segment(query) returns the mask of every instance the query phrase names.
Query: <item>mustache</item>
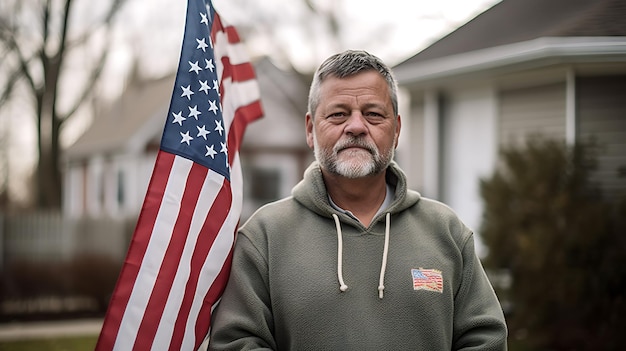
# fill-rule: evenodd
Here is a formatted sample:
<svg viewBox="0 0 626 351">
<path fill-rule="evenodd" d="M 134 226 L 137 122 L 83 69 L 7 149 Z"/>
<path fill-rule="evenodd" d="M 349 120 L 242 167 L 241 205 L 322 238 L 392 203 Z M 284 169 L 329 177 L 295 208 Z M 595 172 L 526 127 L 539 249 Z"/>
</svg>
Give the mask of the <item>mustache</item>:
<svg viewBox="0 0 626 351">
<path fill-rule="evenodd" d="M 369 151 L 373 155 L 377 153 L 376 147 L 373 143 L 369 142 L 362 138 L 358 138 L 350 137 L 352 138 L 345 139 L 337 143 L 334 148 L 335 154 L 345 149 L 353 147 L 357 147 L 365 149 Z"/>
</svg>

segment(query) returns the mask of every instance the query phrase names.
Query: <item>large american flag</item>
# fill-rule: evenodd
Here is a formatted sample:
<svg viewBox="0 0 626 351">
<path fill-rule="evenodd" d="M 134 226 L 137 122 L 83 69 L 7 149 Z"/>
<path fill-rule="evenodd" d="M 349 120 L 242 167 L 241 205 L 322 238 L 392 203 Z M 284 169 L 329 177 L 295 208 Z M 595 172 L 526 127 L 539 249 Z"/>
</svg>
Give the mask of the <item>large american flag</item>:
<svg viewBox="0 0 626 351">
<path fill-rule="evenodd" d="M 253 68 L 234 28 L 223 23 L 210 2 L 205 0 L 188 0 L 185 30 L 179 65 L 159 152 L 133 237 L 103 324 L 96 350 L 196 350 L 209 331 L 211 311 L 223 292 L 230 270 L 231 254 L 242 205 L 242 178 L 238 153 L 246 125 L 262 115 L 260 95 Z"/>
</svg>

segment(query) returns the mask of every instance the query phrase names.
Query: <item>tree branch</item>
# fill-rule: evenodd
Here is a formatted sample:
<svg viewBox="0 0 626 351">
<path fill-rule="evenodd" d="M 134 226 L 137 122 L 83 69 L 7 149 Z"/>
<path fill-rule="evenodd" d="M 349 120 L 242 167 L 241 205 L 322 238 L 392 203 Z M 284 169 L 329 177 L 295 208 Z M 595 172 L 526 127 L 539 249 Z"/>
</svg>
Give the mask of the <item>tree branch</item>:
<svg viewBox="0 0 626 351">
<path fill-rule="evenodd" d="M 73 116 L 76 111 L 80 108 L 83 103 L 94 91 L 96 84 L 102 73 L 108 57 L 111 39 L 110 38 L 110 33 L 107 32 L 107 39 L 96 65 L 94 67 L 86 81 L 86 84 L 79 97 L 75 101 L 72 107 L 62 115 L 59 115 L 59 124 L 61 125 Z M 115 15 L 119 10 L 126 0 L 113 0 L 104 19 L 97 28 L 109 25 Z M 87 41 L 89 36 L 87 33 L 78 41 Z M 97 30 L 93 28 L 93 32 L 88 33 L 92 33 Z"/>
<path fill-rule="evenodd" d="M 111 0 L 111 6 L 108 10 L 103 20 L 103 21 L 97 23 L 92 27 L 85 31 L 79 36 L 75 39 L 66 43 L 68 50 L 77 47 L 81 46 L 90 40 L 97 31 L 104 27 L 109 25 L 122 6 L 127 0 Z"/>
<path fill-rule="evenodd" d="M 28 86 L 36 96 L 42 92 L 38 89 L 34 80 L 28 68 L 29 63 L 31 62 L 32 58 L 25 58 L 13 33 L 16 33 L 15 29 L 5 25 L 4 21 L 0 21 L 0 39 L 7 44 L 7 52 L 2 56 L 4 57 L 3 61 L 7 60 L 11 53 L 15 54 L 17 58 L 19 68 L 18 68 L 10 74 L 10 78 L 6 85 L 2 95 L 2 99 L 0 99 L 0 106 L 2 106 L 10 94 L 10 90 L 12 90 L 14 84 L 19 80 L 19 76 L 23 75 L 28 83 Z"/>
<path fill-rule="evenodd" d="M 110 40 L 107 40 L 107 43 L 100 56 L 97 64 L 91 72 L 90 76 L 86 81 L 85 86 L 82 90 L 82 92 L 76 100 L 71 108 L 61 116 L 59 116 L 59 122 L 61 126 L 65 121 L 71 118 L 74 114 L 81 106 L 86 99 L 92 94 L 95 88 L 97 81 L 101 75 L 108 57 L 108 52 L 107 47 L 109 46 Z"/>
</svg>

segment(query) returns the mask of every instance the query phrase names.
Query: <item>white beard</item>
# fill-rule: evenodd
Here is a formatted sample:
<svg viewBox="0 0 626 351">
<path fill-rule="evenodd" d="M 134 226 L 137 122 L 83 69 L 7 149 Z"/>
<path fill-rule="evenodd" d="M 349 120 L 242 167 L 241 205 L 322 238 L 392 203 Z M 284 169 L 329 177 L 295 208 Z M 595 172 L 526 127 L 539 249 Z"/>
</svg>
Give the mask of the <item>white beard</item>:
<svg viewBox="0 0 626 351">
<path fill-rule="evenodd" d="M 326 149 L 322 150 L 318 143 L 315 133 L 313 133 L 314 147 L 314 152 L 316 160 L 320 163 L 321 167 L 329 172 L 348 178 L 360 178 L 376 174 L 385 170 L 393 158 L 395 149 L 392 147 L 383 154 L 379 153 L 377 148 L 373 143 L 366 142 L 359 138 L 352 138 L 340 142 L 331 149 Z M 342 150 L 351 145 L 356 145 L 364 149 L 352 150 Z"/>
</svg>

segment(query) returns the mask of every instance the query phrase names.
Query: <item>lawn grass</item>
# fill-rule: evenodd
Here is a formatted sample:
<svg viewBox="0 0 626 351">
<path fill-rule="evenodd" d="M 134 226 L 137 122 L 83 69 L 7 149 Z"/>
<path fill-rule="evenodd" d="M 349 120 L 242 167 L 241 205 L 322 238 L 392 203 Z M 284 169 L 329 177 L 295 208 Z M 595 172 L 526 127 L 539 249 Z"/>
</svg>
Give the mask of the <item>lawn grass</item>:
<svg viewBox="0 0 626 351">
<path fill-rule="evenodd" d="M 97 342 L 98 336 L 81 336 L 77 337 L 47 338 L 28 340 L 4 341 L 0 341 L 0 351 L 83 351 L 93 351 Z"/>
</svg>

